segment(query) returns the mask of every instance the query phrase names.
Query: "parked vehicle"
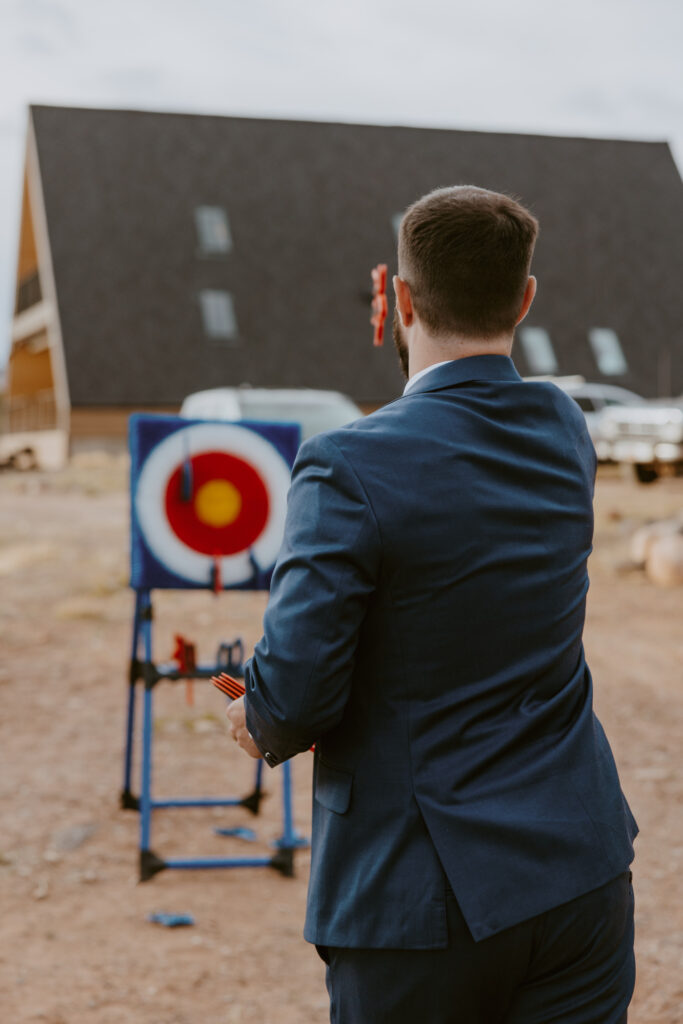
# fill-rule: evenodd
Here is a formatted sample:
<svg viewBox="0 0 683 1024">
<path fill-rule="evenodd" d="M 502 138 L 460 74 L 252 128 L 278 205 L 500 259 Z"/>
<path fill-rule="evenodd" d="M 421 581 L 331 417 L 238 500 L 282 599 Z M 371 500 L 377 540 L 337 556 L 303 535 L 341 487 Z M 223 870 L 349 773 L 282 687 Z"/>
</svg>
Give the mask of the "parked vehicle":
<svg viewBox="0 0 683 1024">
<path fill-rule="evenodd" d="M 610 450 L 610 458 L 614 461 L 633 465 L 636 478 L 642 483 L 651 483 L 664 474 L 683 475 L 683 397 L 676 399 L 643 400 L 640 404 L 606 410 L 601 421 L 601 430 Z"/>
<path fill-rule="evenodd" d="M 642 397 L 626 389 L 613 385 L 587 382 L 581 378 L 550 378 L 554 383 L 568 394 L 579 406 L 584 414 L 588 430 L 596 450 L 598 460 L 602 462 L 612 460 L 611 446 L 604 433 L 603 418 L 605 411 L 614 407 L 624 408 L 638 405 L 645 401 Z"/>
<path fill-rule="evenodd" d="M 308 389 L 272 389 L 241 387 L 224 387 L 197 392 L 187 396 L 181 406 L 180 415 L 190 418 L 226 420 L 230 421 L 247 420 L 274 422 L 291 422 L 301 424 L 302 441 L 320 432 L 341 427 L 363 415 L 357 405 L 348 397 L 338 392 Z"/>
</svg>

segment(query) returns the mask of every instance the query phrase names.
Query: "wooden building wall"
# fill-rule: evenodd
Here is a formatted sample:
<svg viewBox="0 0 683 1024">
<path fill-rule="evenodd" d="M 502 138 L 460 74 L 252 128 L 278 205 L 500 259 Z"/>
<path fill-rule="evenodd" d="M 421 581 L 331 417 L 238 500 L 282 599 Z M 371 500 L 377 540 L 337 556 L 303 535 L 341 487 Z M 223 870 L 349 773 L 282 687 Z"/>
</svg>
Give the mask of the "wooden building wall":
<svg viewBox="0 0 683 1024">
<path fill-rule="evenodd" d="M 106 407 L 79 407 L 71 409 L 70 420 L 70 433 L 71 447 L 76 450 L 86 447 L 96 447 L 99 442 L 107 449 L 116 449 L 125 447 L 127 443 L 128 418 L 134 412 L 144 412 L 177 415 L 179 411 L 179 405 L 148 408 Z M 376 410 L 381 405 L 365 403 L 360 406 L 364 416 Z"/>
<path fill-rule="evenodd" d="M 124 448 L 127 444 L 128 418 L 134 412 L 160 413 L 174 415 L 178 413 L 179 406 L 170 406 L 150 408 L 104 407 L 79 407 L 70 409 L 70 437 L 72 448 L 94 447 L 101 442 L 105 448 Z"/>
<path fill-rule="evenodd" d="M 48 344 L 47 332 L 43 330 L 36 334 L 13 345 L 8 362 L 8 386 L 4 401 L 6 424 L 6 429 L 13 432 L 51 429 L 56 426 L 56 409 L 51 348 Z"/>
<path fill-rule="evenodd" d="M 27 174 L 25 172 L 23 188 L 19 251 L 17 269 L 17 279 L 21 281 L 36 272 L 38 268 L 38 258 L 29 199 Z"/>
<path fill-rule="evenodd" d="M 39 391 L 53 388 L 53 379 L 51 354 L 47 341 L 47 332 L 43 331 L 15 345 L 10 353 L 9 392 L 10 397 L 19 395 L 26 396 L 34 395 Z"/>
</svg>

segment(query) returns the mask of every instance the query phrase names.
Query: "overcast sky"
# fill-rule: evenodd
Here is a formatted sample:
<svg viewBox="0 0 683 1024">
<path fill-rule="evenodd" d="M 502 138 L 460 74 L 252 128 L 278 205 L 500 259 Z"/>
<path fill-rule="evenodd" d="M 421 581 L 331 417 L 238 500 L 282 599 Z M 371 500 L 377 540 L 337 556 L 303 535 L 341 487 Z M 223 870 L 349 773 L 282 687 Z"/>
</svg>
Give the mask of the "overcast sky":
<svg viewBox="0 0 683 1024">
<path fill-rule="evenodd" d="M 6 358 L 14 283 L 27 104 L 38 103 L 350 121 L 625 138 L 668 140 L 683 170 L 683 0 L 447 0 L 339 0 L 116 0 L 0 0 L 0 366 Z"/>
</svg>

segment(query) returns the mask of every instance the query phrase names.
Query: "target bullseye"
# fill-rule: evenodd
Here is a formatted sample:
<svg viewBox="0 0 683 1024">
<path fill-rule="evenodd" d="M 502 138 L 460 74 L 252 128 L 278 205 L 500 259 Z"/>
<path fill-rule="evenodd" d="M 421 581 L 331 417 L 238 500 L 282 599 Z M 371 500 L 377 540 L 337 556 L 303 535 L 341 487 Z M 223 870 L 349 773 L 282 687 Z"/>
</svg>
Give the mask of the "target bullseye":
<svg viewBox="0 0 683 1024">
<path fill-rule="evenodd" d="M 238 490 L 232 483 L 224 480 L 212 480 L 200 487 L 195 498 L 195 512 L 199 520 L 213 527 L 220 527 L 229 525 L 237 518 L 242 507 L 242 499 Z"/>
<path fill-rule="evenodd" d="M 264 570 L 274 565 L 283 533 L 290 474 L 289 466 L 274 446 L 253 430 L 227 423 L 201 423 L 182 428 L 169 435 L 151 451 L 141 470 L 135 497 L 136 512 L 145 540 L 155 557 L 171 571 L 193 582 L 208 584 L 217 559 L 224 585 L 245 584 L 254 576 L 254 562 Z"/>
</svg>

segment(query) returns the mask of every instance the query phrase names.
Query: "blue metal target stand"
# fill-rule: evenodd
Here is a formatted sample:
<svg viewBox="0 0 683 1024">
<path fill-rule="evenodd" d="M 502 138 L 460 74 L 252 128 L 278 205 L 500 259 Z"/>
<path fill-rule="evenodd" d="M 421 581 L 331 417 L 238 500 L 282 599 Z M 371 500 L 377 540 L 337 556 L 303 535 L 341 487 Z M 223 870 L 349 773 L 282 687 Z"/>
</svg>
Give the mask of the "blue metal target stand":
<svg viewBox="0 0 683 1024">
<path fill-rule="evenodd" d="M 254 789 L 243 797 L 152 797 L 153 742 L 153 692 L 158 683 L 205 679 L 224 671 L 237 678 L 244 676 L 242 640 L 221 643 L 214 664 L 154 663 L 152 589 L 267 589 L 282 535 L 289 474 L 299 443 L 299 427 L 290 424 L 206 422 L 166 416 L 136 414 L 130 417 L 129 440 L 131 455 L 131 586 L 136 590 L 129 678 L 123 786 L 120 807 L 140 811 L 139 880 L 145 882 L 164 869 L 192 869 L 271 867 L 290 878 L 294 873 L 294 851 L 310 843 L 297 833 L 293 823 L 291 766 L 287 761 L 280 766 L 282 785 L 282 833 L 275 842 L 276 852 L 270 857 L 196 857 L 163 859 L 150 847 L 153 810 L 204 807 L 243 807 L 257 816 L 263 796 L 263 761 L 256 761 Z M 193 550 L 193 541 L 228 544 L 235 520 L 244 537 L 261 528 L 253 544 L 246 551 L 221 558 Z M 132 764 L 135 739 L 136 693 L 143 687 L 140 796 L 132 791 Z M 208 533 L 205 521 L 192 522 L 194 511 L 217 497 L 240 509 L 239 516 L 228 517 L 228 525 L 210 515 Z M 261 487 L 267 495 L 264 517 Z M 254 470 L 261 483 L 251 478 L 247 470 Z"/>
</svg>

